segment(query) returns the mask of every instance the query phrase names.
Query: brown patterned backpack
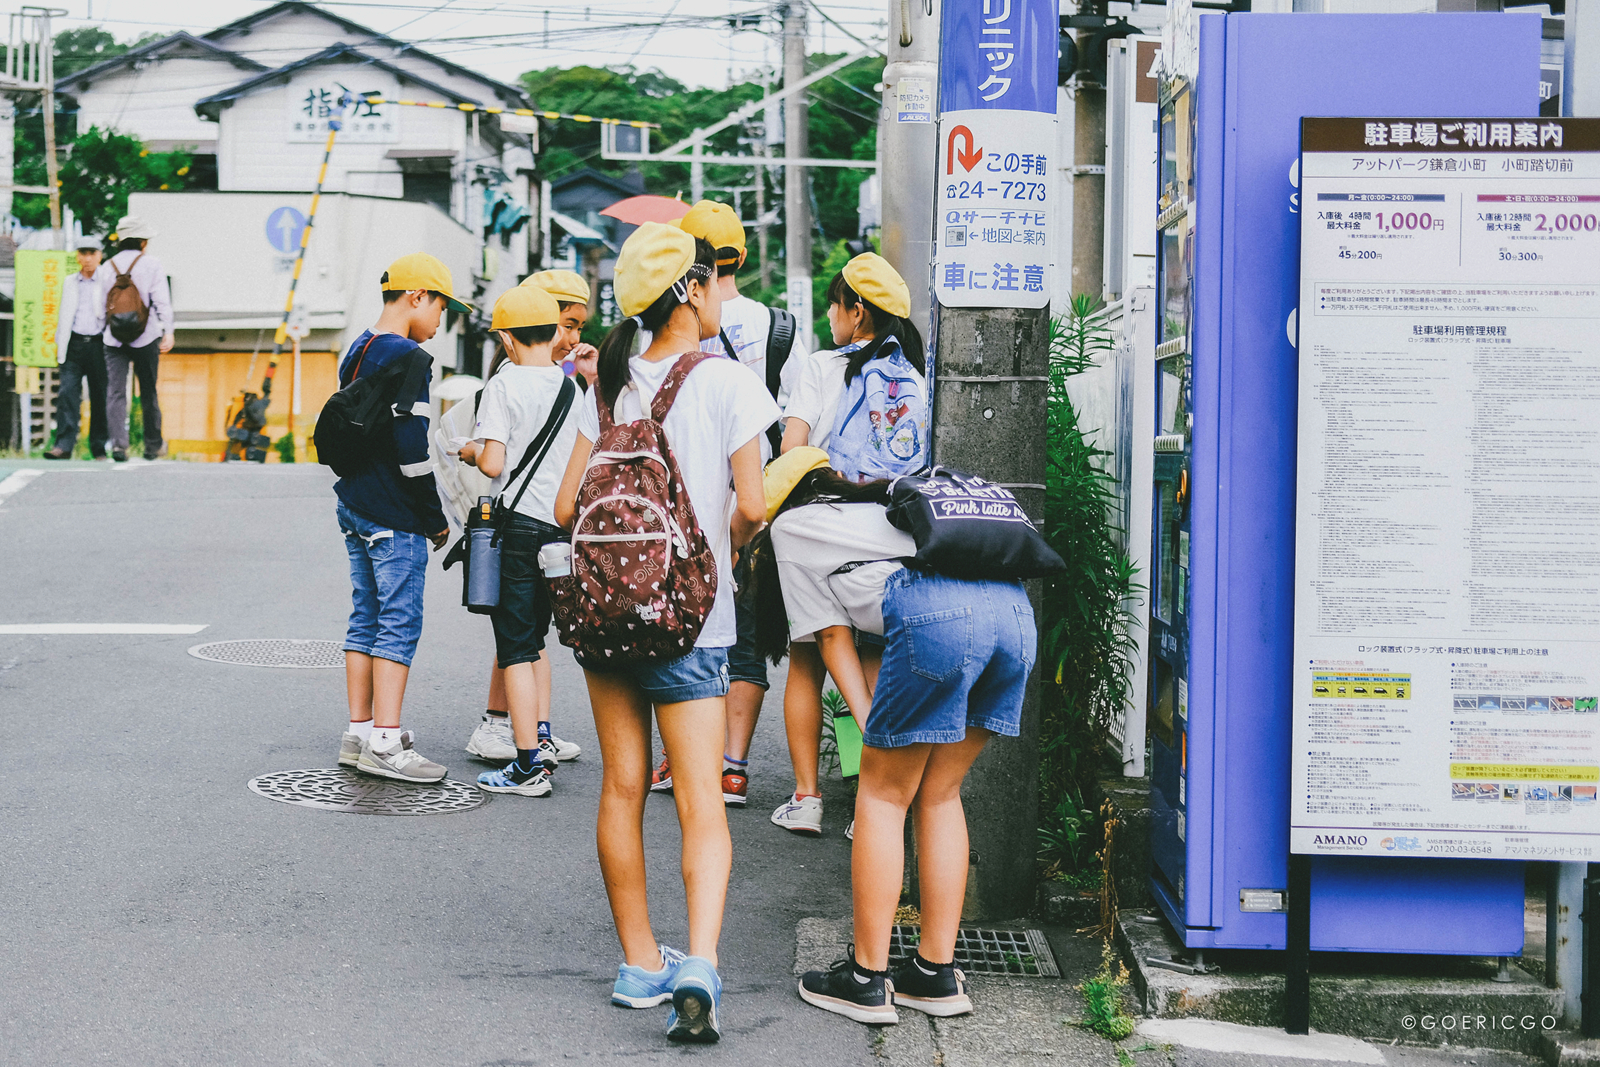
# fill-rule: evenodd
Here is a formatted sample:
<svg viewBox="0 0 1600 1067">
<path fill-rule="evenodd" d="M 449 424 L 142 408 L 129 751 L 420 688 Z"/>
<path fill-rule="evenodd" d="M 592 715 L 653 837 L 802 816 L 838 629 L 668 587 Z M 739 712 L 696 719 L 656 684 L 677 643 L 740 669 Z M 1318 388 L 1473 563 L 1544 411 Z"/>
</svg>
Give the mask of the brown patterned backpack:
<svg viewBox="0 0 1600 1067">
<path fill-rule="evenodd" d="M 689 372 L 711 355 L 694 351 L 680 357 L 653 400 L 649 417 L 617 425 L 610 406 L 597 394 L 600 431 L 578 491 L 573 531 L 570 575 L 550 580 L 554 613 L 562 641 L 591 664 L 668 661 L 691 654 L 714 603 L 718 576 L 714 553 L 698 522 L 662 425 Z"/>
</svg>

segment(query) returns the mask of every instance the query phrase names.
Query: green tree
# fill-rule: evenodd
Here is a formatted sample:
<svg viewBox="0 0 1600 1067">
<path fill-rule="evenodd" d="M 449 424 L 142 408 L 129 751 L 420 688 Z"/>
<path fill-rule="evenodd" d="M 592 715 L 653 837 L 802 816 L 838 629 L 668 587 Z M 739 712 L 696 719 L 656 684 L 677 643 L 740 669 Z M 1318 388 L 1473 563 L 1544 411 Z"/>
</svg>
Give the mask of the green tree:
<svg viewBox="0 0 1600 1067">
<path fill-rule="evenodd" d="M 111 33 L 97 26 L 86 26 L 64 30 L 54 37 L 55 76 L 60 79 L 107 59 L 123 54 L 129 50 L 161 36 L 155 33 L 147 33 L 130 42 L 117 42 Z"/>
</svg>

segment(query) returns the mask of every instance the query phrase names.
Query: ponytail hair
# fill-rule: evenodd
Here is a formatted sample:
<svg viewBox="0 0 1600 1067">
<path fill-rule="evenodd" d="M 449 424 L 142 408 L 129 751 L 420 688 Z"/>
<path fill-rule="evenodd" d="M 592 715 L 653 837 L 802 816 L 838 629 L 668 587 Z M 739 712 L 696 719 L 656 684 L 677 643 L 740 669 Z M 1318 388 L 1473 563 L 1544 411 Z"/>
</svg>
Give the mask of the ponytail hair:
<svg viewBox="0 0 1600 1067">
<path fill-rule="evenodd" d="M 715 272 L 716 253 L 714 248 L 702 238 L 695 238 L 695 262 L 685 276 L 670 286 L 650 305 L 637 315 L 624 318 L 609 330 L 598 349 L 597 365 L 599 396 L 609 408 L 613 406 L 630 379 L 628 363 L 640 327 L 657 334 L 681 304 L 686 302 L 686 280 L 692 276 L 708 286 Z"/>
<path fill-rule="evenodd" d="M 831 280 L 827 293 L 827 303 L 836 303 L 848 309 L 865 306 L 873 322 L 874 340 L 848 356 L 844 379 L 847 385 L 859 375 L 866 364 L 877 355 L 889 338 L 895 338 L 908 362 L 922 375 L 927 374 L 923 339 L 917 327 L 910 320 L 893 315 L 861 297 L 847 282 L 841 271 Z"/>
</svg>

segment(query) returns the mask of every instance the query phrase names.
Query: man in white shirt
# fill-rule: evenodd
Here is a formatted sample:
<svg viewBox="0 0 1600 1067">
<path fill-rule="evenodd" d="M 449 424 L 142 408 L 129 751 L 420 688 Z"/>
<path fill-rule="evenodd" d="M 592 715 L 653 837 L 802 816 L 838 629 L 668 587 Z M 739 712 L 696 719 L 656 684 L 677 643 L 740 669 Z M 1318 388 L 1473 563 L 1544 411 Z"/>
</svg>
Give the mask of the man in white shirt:
<svg viewBox="0 0 1600 1067">
<path fill-rule="evenodd" d="M 60 385 L 56 409 L 56 430 L 53 447 L 44 453 L 45 459 L 60 460 L 72 458 L 80 429 L 80 414 L 83 382 L 88 382 L 90 409 L 89 447 L 92 458 L 105 460 L 108 436 L 107 417 L 107 372 L 101 335 L 104 329 L 104 304 L 98 278 L 102 255 L 102 239 L 87 234 L 76 242 L 79 270 L 64 282 L 56 340 Z"/>
<path fill-rule="evenodd" d="M 167 453 L 161 430 L 161 415 L 157 393 L 159 356 L 170 351 L 175 341 L 174 320 L 167 275 L 160 261 L 146 251 L 147 242 L 156 236 L 156 231 L 137 216 L 128 215 L 118 223 L 118 251 L 99 273 L 102 308 L 121 273 L 129 274 L 148 312 L 145 328 L 127 343 L 115 337 L 110 322 L 103 333 L 108 378 L 107 407 L 113 460 L 126 462 L 129 437 L 128 416 L 128 382 L 130 366 L 138 376 L 144 431 L 144 458 L 153 460 Z"/>
</svg>

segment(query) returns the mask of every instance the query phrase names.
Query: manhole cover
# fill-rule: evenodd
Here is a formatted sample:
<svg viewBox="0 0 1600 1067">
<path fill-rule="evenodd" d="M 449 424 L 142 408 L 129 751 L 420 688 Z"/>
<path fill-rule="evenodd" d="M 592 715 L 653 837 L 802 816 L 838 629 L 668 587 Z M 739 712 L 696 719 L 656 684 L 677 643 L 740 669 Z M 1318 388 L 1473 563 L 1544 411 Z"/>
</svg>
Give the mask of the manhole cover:
<svg viewBox="0 0 1600 1067">
<path fill-rule="evenodd" d="M 272 801 L 326 810 L 358 814 L 401 816 L 448 814 L 469 810 L 482 805 L 488 796 L 477 788 L 448 780 L 430 785 L 418 785 L 380 779 L 343 768 L 280 771 L 260 776 L 249 781 L 250 790 Z"/>
<path fill-rule="evenodd" d="M 958 930 L 954 954 L 954 962 L 968 974 L 1061 977 L 1045 935 L 1038 929 L 1013 930 L 963 927 Z M 893 929 L 890 956 L 908 956 L 918 947 L 920 936 L 917 926 L 897 925 Z"/>
<path fill-rule="evenodd" d="M 341 642 L 336 641 L 287 639 L 252 639 L 207 643 L 188 648 L 190 656 L 213 662 L 256 667 L 301 668 L 341 668 L 346 664 Z"/>
</svg>

